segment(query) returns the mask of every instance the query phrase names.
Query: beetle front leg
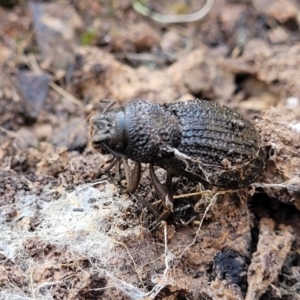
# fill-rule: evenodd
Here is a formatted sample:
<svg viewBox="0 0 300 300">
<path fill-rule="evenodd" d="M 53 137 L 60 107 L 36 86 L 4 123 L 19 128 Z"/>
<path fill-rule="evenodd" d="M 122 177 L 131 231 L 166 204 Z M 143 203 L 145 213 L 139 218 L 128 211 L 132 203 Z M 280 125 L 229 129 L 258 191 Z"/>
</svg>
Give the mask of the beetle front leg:
<svg viewBox="0 0 300 300">
<path fill-rule="evenodd" d="M 167 171 L 167 173 L 166 186 L 164 187 L 160 182 L 155 173 L 154 169 L 153 164 L 150 164 L 149 168 L 151 180 L 156 191 L 162 199 L 163 200 L 163 204 L 166 210 L 170 212 L 173 212 L 173 207 L 174 207 L 173 203 L 172 186 L 172 173 L 171 173 Z"/>
<path fill-rule="evenodd" d="M 139 184 L 141 176 L 141 163 L 137 162 L 134 163 L 134 167 L 132 171 L 130 169 L 126 158 L 123 157 L 122 159 L 124 166 L 125 173 L 127 184 L 127 189 L 128 193 L 134 193 L 137 188 Z"/>
<path fill-rule="evenodd" d="M 113 158 L 109 165 L 104 169 L 104 173 L 108 173 L 115 165 L 116 167 L 116 165 L 120 160 L 120 158 L 114 157 Z"/>
</svg>

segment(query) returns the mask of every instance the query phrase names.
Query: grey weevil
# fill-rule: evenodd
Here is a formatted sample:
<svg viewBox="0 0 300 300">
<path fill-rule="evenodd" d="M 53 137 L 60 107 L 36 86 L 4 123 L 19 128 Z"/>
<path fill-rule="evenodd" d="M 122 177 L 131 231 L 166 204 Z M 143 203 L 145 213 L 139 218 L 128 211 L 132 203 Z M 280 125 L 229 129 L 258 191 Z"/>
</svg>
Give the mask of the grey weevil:
<svg viewBox="0 0 300 300">
<path fill-rule="evenodd" d="M 164 219 L 173 209 L 172 188 L 172 176 L 183 176 L 192 181 L 202 183 L 206 189 L 214 186 L 229 189 L 237 189 L 245 187 L 254 182 L 263 171 L 265 160 L 265 153 L 260 136 L 251 122 L 245 120 L 242 116 L 225 106 L 208 101 L 196 99 L 185 101 L 175 102 L 161 105 L 141 100 L 135 100 L 120 108 L 110 109 L 117 101 L 111 100 L 104 112 L 91 118 L 89 132 L 91 145 L 100 152 L 105 150 L 113 155 L 118 160 L 123 160 L 127 183 L 127 190 L 132 193 L 137 189 L 141 174 L 141 163 L 149 163 L 150 176 L 155 190 L 163 199 L 165 208 Z M 161 185 L 154 171 L 154 165 L 167 170 L 166 185 Z M 127 162 L 128 158 L 135 162 L 134 169 L 130 171 Z"/>
</svg>

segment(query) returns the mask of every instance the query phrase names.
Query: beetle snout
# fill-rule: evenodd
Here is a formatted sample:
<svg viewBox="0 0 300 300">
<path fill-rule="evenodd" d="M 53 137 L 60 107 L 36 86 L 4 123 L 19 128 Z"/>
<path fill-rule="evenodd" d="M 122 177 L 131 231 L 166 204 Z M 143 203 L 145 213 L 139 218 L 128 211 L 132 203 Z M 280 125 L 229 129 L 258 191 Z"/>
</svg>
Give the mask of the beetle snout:
<svg viewBox="0 0 300 300">
<path fill-rule="evenodd" d="M 99 122 L 99 117 L 97 116 L 93 116 L 89 121 L 89 138 L 91 143 L 94 148 L 98 148 L 100 143 L 102 142 L 101 134 L 98 133 L 100 133 L 102 128 L 103 128 L 103 124 L 101 127 L 101 122 Z"/>
<path fill-rule="evenodd" d="M 92 128 L 96 130 L 96 129 L 100 129 L 98 128 L 99 122 L 98 123 L 99 119 L 99 118 L 98 116 L 94 116 L 90 118 L 89 122 L 90 128 Z"/>
<path fill-rule="evenodd" d="M 100 117 L 98 116 L 93 116 L 90 120 L 89 122 L 90 126 L 90 135 L 93 136 L 94 134 L 98 134 L 99 132 L 103 132 L 107 127 L 107 122 Z"/>
<path fill-rule="evenodd" d="M 109 120 L 108 120 L 102 116 L 95 116 L 90 119 L 89 124 L 89 138 L 91 143 L 94 148 L 99 149 L 97 148 L 102 148 L 102 143 L 108 141 L 110 138 L 111 134 L 110 130 L 111 126 L 110 125 Z"/>
</svg>

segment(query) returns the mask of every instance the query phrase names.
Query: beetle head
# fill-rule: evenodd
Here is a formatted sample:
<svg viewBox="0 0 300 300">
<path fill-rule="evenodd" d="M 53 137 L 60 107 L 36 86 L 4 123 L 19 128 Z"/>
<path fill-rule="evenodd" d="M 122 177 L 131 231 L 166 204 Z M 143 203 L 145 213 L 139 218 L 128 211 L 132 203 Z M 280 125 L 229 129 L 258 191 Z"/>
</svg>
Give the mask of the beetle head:
<svg viewBox="0 0 300 300">
<path fill-rule="evenodd" d="M 91 144 L 94 148 L 100 152 L 108 151 L 113 154 L 118 156 L 118 155 L 122 154 L 126 147 L 125 125 L 124 123 L 125 119 L 124 112 L 122 108 L 117 108 L 119 109 L 114 109 L 103 114 L 95 116 L 90 119 L 89 132 L 90 140 Z"/>
</svg>

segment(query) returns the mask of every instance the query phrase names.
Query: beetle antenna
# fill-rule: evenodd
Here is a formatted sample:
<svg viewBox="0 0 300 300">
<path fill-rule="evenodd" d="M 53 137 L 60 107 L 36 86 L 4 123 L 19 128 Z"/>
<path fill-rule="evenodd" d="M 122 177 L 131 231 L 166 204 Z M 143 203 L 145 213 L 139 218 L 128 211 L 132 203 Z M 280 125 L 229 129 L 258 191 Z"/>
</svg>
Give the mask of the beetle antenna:
<svg viewBox="0 0 300 300">
<path fill-rule="evenodd" d="M 102 103 L 106 103 L 107 105 L 104 109 L 102 113 L 103 115 L 113 106 L 118 102 L 116 99 L 100 99 L 99 102 Z"/>
</svg>

